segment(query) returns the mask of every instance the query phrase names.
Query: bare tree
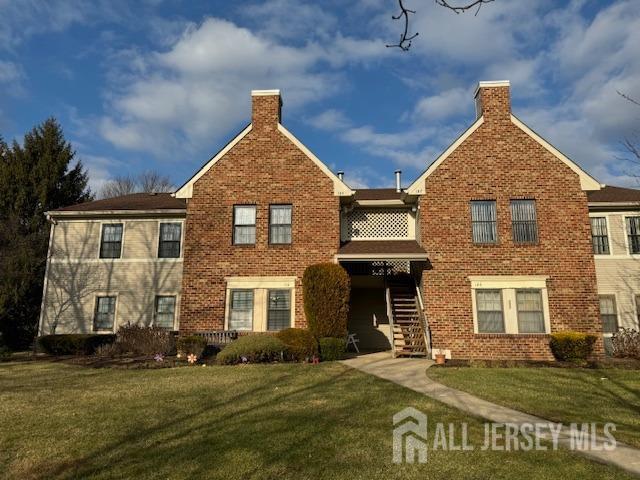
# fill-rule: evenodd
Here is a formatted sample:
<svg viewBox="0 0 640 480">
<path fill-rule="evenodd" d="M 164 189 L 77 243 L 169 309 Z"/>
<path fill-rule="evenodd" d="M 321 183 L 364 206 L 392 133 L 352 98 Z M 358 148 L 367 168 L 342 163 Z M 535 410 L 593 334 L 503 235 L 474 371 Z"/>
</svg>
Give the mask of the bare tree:
<svg viewBox="0 0 640 480">
<path fill-rule="evenodd" d="M 386 47 L 397 47 L 404 51 L 408 51 L 411 46 L 412 40 L 416 38 L 420 33 L 409 34 L 409 15 L 417 13 L 415 10 L 411 10 L 405 7 L 402 0 L 398 0 L 398 4 L 401 12 L 397 15 L 392 16 L 393 20 L 404 20 L 404 31 L 401 33 L 399 42 L 396 44 L 387 44 Z M 495 0 L 477 0 L 469 1 L 469 0 L 461 5 L 453 5 L 452 2 L 445 0 L 434 0 L 437 5 L 448 9 L 457 14 L 464 13 L 467 11 L 476 8 L 474 16 L 479 13 L 481 7 L 485 4 L 493 2 Z"/>
<path fill-rule="evenodd" d="M 631 156 L 631 161 L 635 163 L 640 165 L 640 139 L 636 137 L 637 138 L 630 138 L 628 137 L 623 140 L 623 145 L 628 152 Z M 640 107 L 640 101 L 622 92 L 618 91 L 616 92 L 625 99 L 635 106 Z"/>
<path fill-rule="evenodd" d="M 152 170 L 147 170 L 134 177 L 130 176 L 118 176 L 107 182 L 103 185 L 100 191 L 100 198 L 111 198 L 140 192 L 155 193 L 173 192 L 174 186 L 169 177 Z"/>
</svg>

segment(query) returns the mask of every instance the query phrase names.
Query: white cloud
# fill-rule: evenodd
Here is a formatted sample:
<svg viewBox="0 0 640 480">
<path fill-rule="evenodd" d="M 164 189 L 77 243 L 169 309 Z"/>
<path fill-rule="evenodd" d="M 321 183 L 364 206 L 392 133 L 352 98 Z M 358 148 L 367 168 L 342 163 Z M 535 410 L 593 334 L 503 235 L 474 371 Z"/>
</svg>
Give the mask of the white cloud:
<svg viewBox="0 0 640 480">
<path fill-rule="evenodd" d="M 424 97 L 418 101 L 415 107 L 413 116 L 420 121 L 427 120 L 440 120 L 447 119 L 462 114 L 471 112 L 470 111 L 472 93 L 468 89 L 460 88 L 453 88 L 432 96 Z"/>
<path fill-rule="evenodd" d="M 328 109 L 317 115 L 308 119 L 307 118 L 307 123 L 316 128 L 327 131 L 336 131 L 345 129 L 351 126 L 351 122 L 343 112 L 335 109 Z"/>
</svg>

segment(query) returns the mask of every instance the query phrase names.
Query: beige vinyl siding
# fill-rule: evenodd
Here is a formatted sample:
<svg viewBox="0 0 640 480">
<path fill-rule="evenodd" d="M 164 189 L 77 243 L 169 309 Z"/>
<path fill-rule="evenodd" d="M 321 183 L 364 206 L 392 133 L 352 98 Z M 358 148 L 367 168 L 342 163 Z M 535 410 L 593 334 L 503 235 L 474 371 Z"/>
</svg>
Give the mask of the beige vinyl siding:
<svg viewBox="0 0 640 480">
<path fill-rule="evenodd" d="M 615 295 L 619 327 L 638 329 L 637 314 L 635 296 L 640 294 L 640 257 L 630 255 L 627 244 L 625 219 L 627 216 L 640 215 L 640 212 L 591 212 L 590 217 L 603 217 L 607 218 L 610 255 L 595 255 L 595 262 L 598 291 L 599 295 Z"/>
<path fill-rule="evenodd" d="M 165 219 L 120 219 L 71 221 L 59 220 L 53 227 L 52 242 L 44 296 L 40 334 L 59 333 L 87 333 L 92 332 L 96 296 L 117 295 L 115 329 L 128 322 L 149 325 L 153 322 L 156 295 L 176 295 L 176 328 L 178 325 L 183 264 L 182 259 L 157 259 L 159 222 L 182 222 L 181 218 Z M 124 224 L 122 259 L 99 259 L 101 223 L 120 223 Z"/>
</svg>

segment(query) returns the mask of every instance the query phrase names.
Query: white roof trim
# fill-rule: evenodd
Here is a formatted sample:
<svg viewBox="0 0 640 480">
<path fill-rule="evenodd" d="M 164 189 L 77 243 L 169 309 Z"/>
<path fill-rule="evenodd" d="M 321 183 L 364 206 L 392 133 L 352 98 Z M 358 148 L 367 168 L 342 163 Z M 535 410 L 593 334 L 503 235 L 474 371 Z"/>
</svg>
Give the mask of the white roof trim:
<svg viewBox="0 0 640 480">
<path fill-rule="evenodd" d="M 410 195 L 420 195 L 425 193 L 425 179 L 432 174 L 438 167 L 442 163 L 473 133 L 484 123 L 484 117 L 481 116 L 453 143 L 433 162 L 429 166 L 425 172 L 419 177 L 406 189 L 406 193 Z"/>
<path fill-rule="evenodd" d="M 586 172 L 577 164 L 557 149 L 516 117 L 511 114 L 511 121 L 539 144 L 574 171 L 579 177 L 582 190 L 592 191 L 593 190 L 599 190 L 604 186 Z"/>
<path fill-rule="evenodd" d="M 499 80 L 495 81 L 479 81 L 474 93 L 474 98 L 478 96 L 477 95 L 480 89 L 485 87 L 489 88 L 494 87 L 510 87 L 510 81 L 508 80 Z"/>
<path fill-rule="evenodd" d="M 289 131 L 280 123 L 278 125 L 278 130 L 286 137 L 323 171 L 333 182 L 334 188 L 334 195 L 339 196 L 352 196 L 355 192 L 335 174 L 316 156 Z"/>
<path fill-rule="evenodd" d="M 250 124 L 202 167 L 197 173 L 173 194 L 174 197 L 179 198 L 191 198 L 193 193 L 193 184 L 199 179 L 216 163 L 250 132 L 252 129 L 252 125 Z"/>
<path fill-rule="evenodd" d="M 379 260 L 391 260 L 389 259 L 398 260 L 398 259 L 405 260 L 426 260 L 429 258 L 427 253 L 422 254 L 418 253 L 410 254 L 390 254 L 335 254 L 334 257 L 337 260 L 352 260 L 356 261 Z"/>
<path fill-rule="evenodd" d="M 52 211 L 45 212 L 45 217 L 50 218 L 75 217 L 113 216 L 146 216 L 153 217 L 157 216 L 176 215 L 184 216 L 186 212 L 186 208 L 180 209 L 146 209 L 112 210 L 74 210 Z"/>
</svg>

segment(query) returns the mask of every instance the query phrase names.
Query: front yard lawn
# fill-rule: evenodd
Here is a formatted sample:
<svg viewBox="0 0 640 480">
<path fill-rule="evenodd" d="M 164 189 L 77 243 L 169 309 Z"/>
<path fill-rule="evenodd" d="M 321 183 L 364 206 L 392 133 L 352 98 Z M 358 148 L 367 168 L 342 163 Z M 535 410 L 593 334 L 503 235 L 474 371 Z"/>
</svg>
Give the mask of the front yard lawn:
<svg viewBox="0 0 640 480">
<path fill-rule="evenodd" d="M 614 422 L 617 426 L 616 439 L 636 447 L 640 447 L 640 371 L 616 369 L 542 368 L 445 368 L 430 368 L 426 374 L 434 380 L 496 403 L 558 422 L 596 422 L 601 425 L 606 422 Z"/>
<path fill-rule="evenodd" d="M 483 429 L 480 421 L 409 390 L 350 369 L 338 363 L 311 365 L 259 365 L 228 367 L 195 367 L 149 370 L 96 369 L 50 362 L 15 363 L 0 364 L 0 476 L 7 478 L 104 478 L 337 479 L 342 478 L 383 479 L 530 478 L 534 479 L 631 478 L 615 468 L 597 464 L 569 451 L 521 451 L 501 452 L 481 451 Z M 477 447 L 473 452 L 429 450 L 427 464 L 392 464 L 392 415 L 409 405 L 427 413 L 431 430 L 436 421 L 469 424 L 469 442 Z"/>
</svg>

